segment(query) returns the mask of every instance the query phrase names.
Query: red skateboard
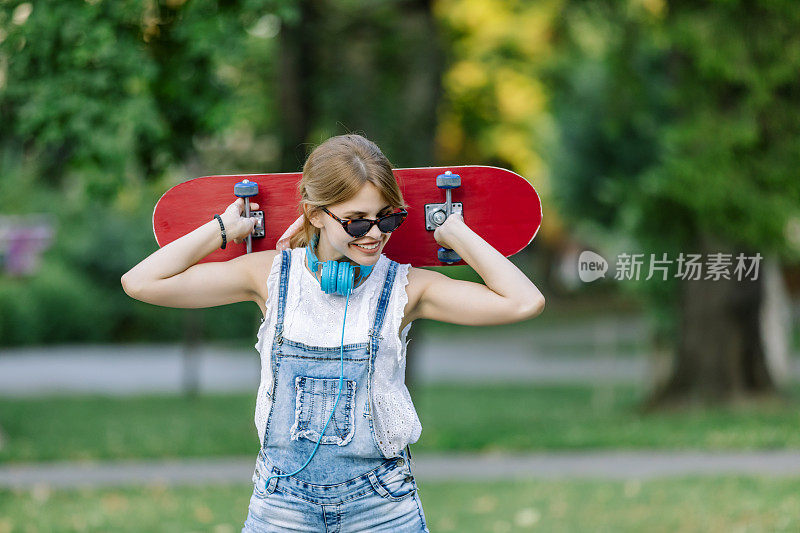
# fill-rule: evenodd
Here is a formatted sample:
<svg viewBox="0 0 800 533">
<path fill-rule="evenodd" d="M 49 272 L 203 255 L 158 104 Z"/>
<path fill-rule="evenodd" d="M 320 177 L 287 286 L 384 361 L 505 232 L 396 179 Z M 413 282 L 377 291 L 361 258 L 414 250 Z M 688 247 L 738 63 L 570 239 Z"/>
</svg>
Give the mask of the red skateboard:
<svg viewBox="0 0 800 533">
<path fill-rule="evenodd" d="M 410 263 L 417 267 L 465 264 L 452 250 L 446 251 L 433 238 L 434 229 L 445 220 L 448 212 L 460 211 L 467 225 L 506 257 L 516 254 L 533 240 L 541 224 L 542 214 L 540 198 L 531 183 L 516 173 L 501 168 L 485 166 L 455 166 L 393 169 L 408 209 L 408 216 L 402 226 L 393 233 L 382 253 L 400 263 Z M 236 198 L 236 194 L 245 197 L 246 213 L 257 218 L 257 224 L 249 239 L 251 251 L 273 250 L 278 239 L 292 222 L 299 216 L 297 186 L 302 173 L 263 174 L 207 176 L 188 180 L 169 189 L 157 202 L 153 215 L 153 228 L 158 245 L 162 246 L 192 231 L 225 210 Z M 219 248 L 199 262 L 225 261 L 248 252 L 247 241 L 240 244 L 228 242 L 225 250 Z M 259 203 L 260 211 L 249 211 L 249 201 Z"/>
</svg>

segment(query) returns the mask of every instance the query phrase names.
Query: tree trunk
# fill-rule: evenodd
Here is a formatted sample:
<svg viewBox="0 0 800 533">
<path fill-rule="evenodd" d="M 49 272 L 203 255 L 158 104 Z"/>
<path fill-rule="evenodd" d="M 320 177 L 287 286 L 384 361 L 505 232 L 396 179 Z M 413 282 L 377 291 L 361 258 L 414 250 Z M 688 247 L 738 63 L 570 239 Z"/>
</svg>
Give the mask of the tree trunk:
<svg viewBox="0 0 800 533">
<path fill-rule="evenodd" d="M 340 129 L 361 133 L 378 144 L 396 167 L 434 165 L 437 106 L 441 92 L 441 77 L 445 63 L 430 0 L 387 3 L 382 5 L 365 2 L 360 10 L 328 0 L 301 0 L 299 20 L 280 29 L 279 82 L 280 119 L 284 142 L 281 171 L 294 172 L 302 167 L 310 143 L 324 140 L 309 137 L 312 131 L 343 133 Z M 414 324 L 410 333 L 416 340 L 408 344 L 406 376 L 409 389 L 413 388 L 417 351 L 415 347 L 425 327 L 423 322 Z"/>
<path fill-rule="evenodd" d="M 316 74 L 313 45 L 319 42 L 318 14 L 313 0 L 299 0 L 299 18 L 291 23 L 284 23 L 279 33 L 278 72 L 277 88 L 279 107 L 279 123 L 282 131 L 281 172 L 296 172 L 302 167 L 306 155 L 303 149 L 311 128 L 315 96 L 313 89 L 313 82 Z"/>
<path fill-rule="evenodd" d="M 700 247 L 701 260 L 705 263 L 713 252 L 731 253 L 730 279 L 705 279 L 707 272 L 702 272 L 698 280 L 686 280 L 681 283 L 681 299 L 678 337 L 668 378 L 657 386 L 644 405 L 644 410 L 699 405 L 737 404 L 761 400 L 776 400 L 780 397 L 773 374 L 787 368 L 788 348 L 788 330 L 785 318 L 785 292 L 779 268 L 771 261 L 760 264 L 757 276 L 746 274 L 739 280 L 733 271 L 738 253 L 742 251 L 749 258 L 756 253 L 722 247 L 710 238 L 704 238 Z"/>
<path fill-rule="evenodd" d="M 771 375 L 777 386 L 784 387 L 788 385 L 792 378 L 791 352 L 792 312 L 789 291 L 778 258 L 768 256 L 763 267 L 765 299 L 761 309 L 761 327 L 767 365 Z"/>
</svg>

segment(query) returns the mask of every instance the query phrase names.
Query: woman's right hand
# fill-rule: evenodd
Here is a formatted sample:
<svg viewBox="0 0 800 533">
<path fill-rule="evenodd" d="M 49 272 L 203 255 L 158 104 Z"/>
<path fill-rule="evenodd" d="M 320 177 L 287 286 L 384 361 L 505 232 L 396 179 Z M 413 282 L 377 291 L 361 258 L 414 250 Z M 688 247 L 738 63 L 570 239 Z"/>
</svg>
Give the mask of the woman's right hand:
<svg viewBox="0 0 800 533">
<path fill-rule="evenodd" d="M 244 208 L 244 198 L 239 198 L 228 206 L 224 213 L 220 215 L 225 229 L 227 242 L 233 242 L 237 244 L 242 243 L 253 230 L 257 219 L 253 217 L 248 218 L 243 216 Z M 251 202 L 250 205 L 251 212 L 259 208 L 257 203 Z"/>
</svg>

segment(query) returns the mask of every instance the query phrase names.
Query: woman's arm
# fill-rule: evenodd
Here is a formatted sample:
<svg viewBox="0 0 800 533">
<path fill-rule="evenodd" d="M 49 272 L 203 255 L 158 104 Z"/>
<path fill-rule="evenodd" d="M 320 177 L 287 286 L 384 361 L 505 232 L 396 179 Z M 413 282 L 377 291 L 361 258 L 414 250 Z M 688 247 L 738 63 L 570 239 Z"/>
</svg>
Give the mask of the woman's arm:
<svg viewBox="0 0 800 533">
<path fill-rule="evenodd" d="M 409 291 L 418 294 L 416 299 L 409 293 L 409 302 L 417 300 L 410 313 L 409 319 L 424 318 L 464 325 L 494 325 L 516 322 L 535 317 L 543 311 L 545 303 L 544 296 L 525 274 L 499 252 L 467 226 L 459 213 L 454 213 L 434 232 L 434 238 L 442 245 L 453 250 L 482 277 L 484 284 L 452 279 L 436 271 L 414 268 L 409 273 Z"/>
<path fill-rule="evenodd" d="M 135 299 L 162 306 L 186 308 L 209 307 L 242 301 L 257 300 L 263 297 L 259 273 L 268 269 L 276 252 L 270 251 L 248 254 L 223 262 L 194 264 L 221 246 L 222 242 L 220 227 L 216 219 L 212 218 L 209 222 L 157 250 L 122 276 L 121 282 L 126 293 Z M 239 244 L 253 229 L 254 219 L 242 217 L 243 199 L 238 199 L 221 215 L 228 240 Z M 259 204 L 253 203 L 251 207 L 256 210 Z"/>
</svg>

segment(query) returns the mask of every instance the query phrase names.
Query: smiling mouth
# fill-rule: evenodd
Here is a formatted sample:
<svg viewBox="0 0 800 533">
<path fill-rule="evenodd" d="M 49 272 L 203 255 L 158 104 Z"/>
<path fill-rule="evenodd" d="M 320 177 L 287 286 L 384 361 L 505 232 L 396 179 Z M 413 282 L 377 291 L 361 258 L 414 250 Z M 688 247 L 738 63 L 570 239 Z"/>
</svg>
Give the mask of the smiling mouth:
<svg viewBox="0 0 800 533">
<path fill-rule="evenodd" d="M 365 250 L 374 250 L 380 246 L 380 241 L 374 241 L 376 242 L 354 243 L 350 243 L 354 246 L 361 248 Z"/>
</svg>

